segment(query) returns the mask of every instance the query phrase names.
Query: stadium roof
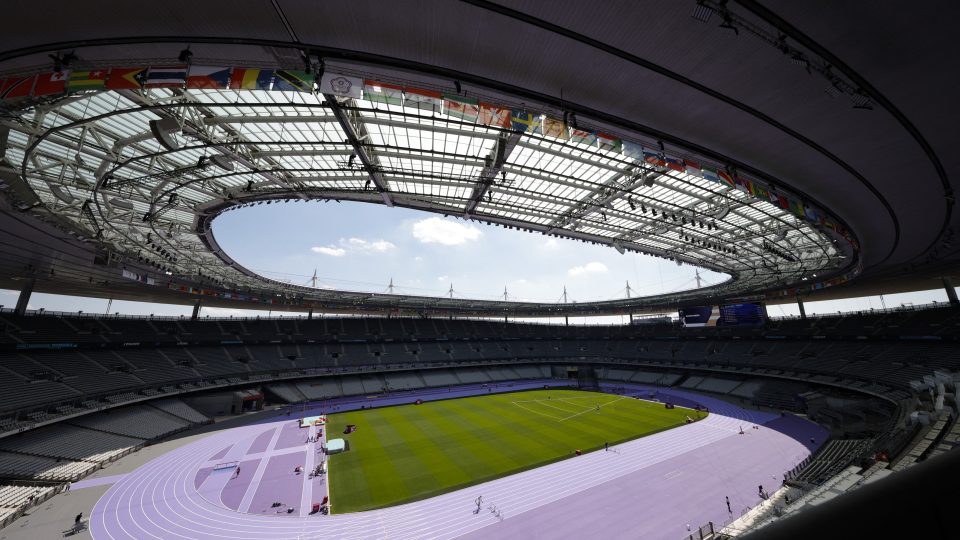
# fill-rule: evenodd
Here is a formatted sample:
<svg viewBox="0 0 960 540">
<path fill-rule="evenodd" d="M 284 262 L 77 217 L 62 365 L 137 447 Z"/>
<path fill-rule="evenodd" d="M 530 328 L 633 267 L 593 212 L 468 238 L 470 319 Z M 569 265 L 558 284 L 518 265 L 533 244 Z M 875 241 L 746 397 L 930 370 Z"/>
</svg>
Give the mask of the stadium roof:
<svg viewBox="0 0 960 540">
<path fill-rule="evenodd" d="M 952 195 L 942 158 L 925 136 L 929 132 L 938 146 L 957 140 L 934 125 L 922 132 L 878 87 L 803 30 L 814 32 L 852 58 L 925 121 L 942 96 L 935 92 L 922 104 L 870 58 L 834 39 L 846 27 L 796 12 L 791 5 L 659 3 L 589 14 L 578 3 L 497 5 L 489 2 L 433 3 L 411 10 L 397 6 L 325 5 L 283 1 L 247 3 L 242 11 L 217 1 L 150 7 L 133 22 L 124 3 L 97 17 L 67 2 L 58 6 L 61 16 L 50 22 L 26 7 L 4 8 L 19 25 L 0 38 L 0 66 L 7 98 L 6 199 L 27 210 L 5 218 L 23 226 L 29 213 L 84 241 L 62 240 L 94 257 L 86 270 L 72 271 L 50 255 L 12 258 L 3 268 L 4 281 L 38 279 L 38 289 L 174 301 L 199 293 L 216 303 L 277 303 L 295 309 L 360 309 L 504 314 L 614 313 L 719 299 L 785 298 L 846 284 L 864 268 L 875 282 L 906 268 L 944 275 L 951 269 Z M 218 214 L 246 205 L 331 199 L 401 206 L 652 254 L 726 273 L 731 279 L 716 287 L 659 297 L 569 305 L 430 298 L 314 290 L 271 281 L 240 266 L 220 250 L 209 225 Z M 428 45 L 406 40 L 406 36 L 435 36 Z M 881 37 L 857 28 L 866 44 Z M 908 191 L 899 178 L 915 178 Z M 172 15 L 184 23 L 168 28 Z"/>
</svg>

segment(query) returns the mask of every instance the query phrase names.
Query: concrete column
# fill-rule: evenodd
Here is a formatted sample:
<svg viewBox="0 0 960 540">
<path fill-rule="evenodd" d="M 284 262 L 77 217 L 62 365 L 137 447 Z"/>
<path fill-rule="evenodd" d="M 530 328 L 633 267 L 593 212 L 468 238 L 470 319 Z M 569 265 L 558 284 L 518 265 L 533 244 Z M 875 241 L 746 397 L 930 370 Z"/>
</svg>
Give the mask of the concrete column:
<svg viewBox="0 0 960 540">
<path fill-rule="evenodd" d="M 801 298 L 798 295 L 797 299 L 797 303 L 799 308 L 800 314 L 801 319 L 805 320 L 807 318 L 806 315 L 805 311 L 804 304 Z"/>
<path fill-rule="evenodd" d="M 35 285 L 35 278 L 32 278 L 25 283 L 20 292 L 16 306 L 14 311 L 15 315 L 24 315 L 25 311 L 26 310 Z"/>
<path fill-rule="evenodd" d="M 941 278 L 946 291 L 949 301 L 950 305 L 954 307 L 960 305 L 960 301 L 956 293 L 954 286 L 950 277 L 945 276 Z"/>
<path fill-rule="evenodd" d="M 312 320 L 313 316 L 313 310 L 311 307 L 308 311 L 308 320 Z"/>
<path fill-rule="evenodd" d="M 197 300 L 194 306 L 191 318 L 191 320 L 196 321 L 199 317 L 200 312 L 201 308 L 201 301 Z"/>
</svg>

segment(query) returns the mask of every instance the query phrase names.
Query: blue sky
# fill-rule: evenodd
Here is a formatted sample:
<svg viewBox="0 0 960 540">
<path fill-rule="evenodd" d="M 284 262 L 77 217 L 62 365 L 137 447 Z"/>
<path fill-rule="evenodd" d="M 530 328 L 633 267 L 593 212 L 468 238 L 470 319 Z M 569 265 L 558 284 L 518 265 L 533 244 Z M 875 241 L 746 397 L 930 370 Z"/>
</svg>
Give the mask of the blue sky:
<svg viewBox="0 0 960 540">
<path fill-rule="evenodd" d="M 267 276 L 299 285 L 308 285 L 316 268 L 318 287 L 385 292 L 392 277 L 396 293 L 446 296 L 452 283 L 455 297 L 502 299 L 505 286 L 510 300 L 561 301 L 565 286 L 570 303 L 625 297 L 627 280 L 634 296 L 665 293 L 695 287 L 694 268 L 657 258 L 629 253 L 622 255 L 611 248 L 553 238 L 434 214 L 374 204 L 328 202 L 264 204 L 223 214 L 213 223 L 216 236 L 224 251 L 246 267 Z M 935 291 L 807 304 L 808 313 L 824 313 L 946 301 L 945 291 Z M 31 298 L 31 308 L 64 311 L 106 312 L 106 299 L 85 299 L 36 294 Z M 117 301 L 110 306 L 110 313 L 188 315 L 191 308 Z M 798 314 L 795 304 L 769 307 L 770 316 Z M 720 283 L 726 276 L 701 269 L 704 284 Z M 246 314 L 240 310 L 205 308 L 204 313 L 213 316 Z M 13 291 L 0 292 L 0 304 L 15 305 L 16 297 Z M 615 317 L 602 320 L 615 323 L 626 318 Z M 577 322 L 602 322 L 597 318 Z"/>
</svg>

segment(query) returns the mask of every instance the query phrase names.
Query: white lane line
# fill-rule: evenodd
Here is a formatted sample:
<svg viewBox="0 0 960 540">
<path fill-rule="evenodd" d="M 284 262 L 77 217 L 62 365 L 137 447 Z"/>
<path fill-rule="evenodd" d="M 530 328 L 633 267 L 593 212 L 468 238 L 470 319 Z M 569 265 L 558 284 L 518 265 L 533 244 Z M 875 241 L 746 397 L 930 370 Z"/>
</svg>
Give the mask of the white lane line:
<svg viewBox="0 0 960 540">
<path fill-rule="evenodd" d="M 312 488 L 313 486 L 312 475 L 314 468 L 315 458 L 314 443 L 306 443 L 306 454 L 302 474 L 302 489 L 299 510 L 300 517 L 304 517 L 308 516 L 312 506 Z M 309 429 L 309 436 L 311 440 L 316 434 L 316 426 L 311 425 Z"/>
<path fill-rule="evenodd" d="M 270 460 L 269 456 L 266 455 L 259 460 L 257 468 L 251 481 L 237 510 L 244 513 L 248 512 L 253 499 L 265 472 L 267 465 Z M 266 454 L 273 450 L 283 430 L 284 425 L 281 421 L 277 426 L 265 451 Z"/>
</svg>

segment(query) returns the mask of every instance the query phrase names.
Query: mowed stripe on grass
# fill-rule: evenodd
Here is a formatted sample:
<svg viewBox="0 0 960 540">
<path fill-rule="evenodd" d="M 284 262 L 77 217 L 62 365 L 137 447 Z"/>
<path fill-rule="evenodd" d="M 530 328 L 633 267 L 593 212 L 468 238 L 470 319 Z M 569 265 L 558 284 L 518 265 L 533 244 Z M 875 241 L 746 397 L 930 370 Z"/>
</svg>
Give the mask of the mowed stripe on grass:
<svg viewBox="0 0 960 540">
<path fill-rule="evenodd" d="M 337 514 L 385 507 L 429 497 L 570 457 L 576 449 L 588 451 L 651 434 L 683 424 L 690 411 L 685 409 L 666 409 L 663 405 L 606 394 L 573 390 L 538 390 L 505 394 L 495 394 L 334 414 L 329 416 L 327 439 L 342 437 L 348 441 L 348 451 L 331 456 L 330 478 L 332 510 Z M 359 427 L 353 434 L 342 435 L 346 424 L 355 424 Z"/>
</svg>

